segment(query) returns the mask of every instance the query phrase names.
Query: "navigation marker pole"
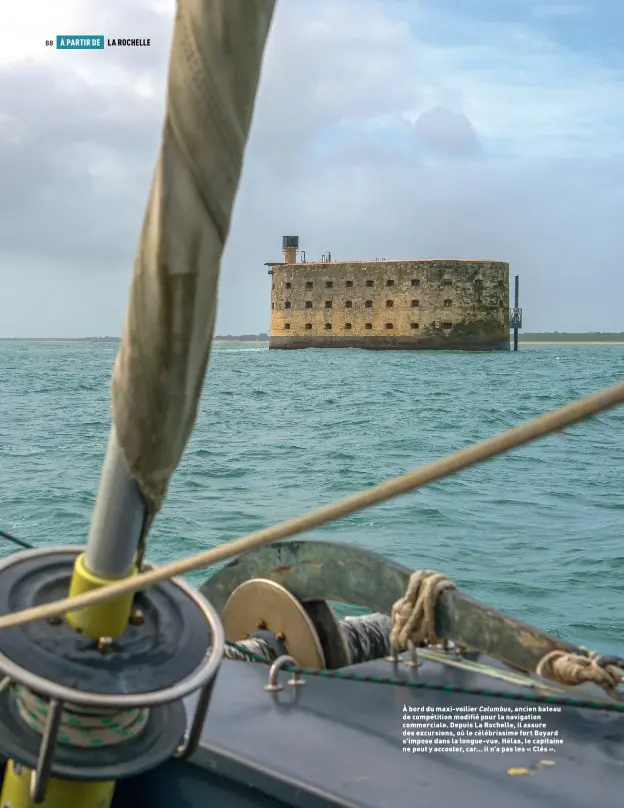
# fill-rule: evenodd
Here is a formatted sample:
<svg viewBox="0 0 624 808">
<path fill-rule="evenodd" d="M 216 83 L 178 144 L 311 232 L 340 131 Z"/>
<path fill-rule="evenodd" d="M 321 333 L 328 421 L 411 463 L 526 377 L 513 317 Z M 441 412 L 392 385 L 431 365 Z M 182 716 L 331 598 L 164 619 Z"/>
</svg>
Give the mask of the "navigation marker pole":
<svg viewBox="0 0 624 808">
<path fill-rule="evenodd" d="M 514 306 L 510 311 L 510 326 L 513 330 L 513 350 L 518 352 L 518 333 L 522 326 L 522 310 L 519 306 L 519 275 L 516 273 L 514 280 Z"/>
</svg>

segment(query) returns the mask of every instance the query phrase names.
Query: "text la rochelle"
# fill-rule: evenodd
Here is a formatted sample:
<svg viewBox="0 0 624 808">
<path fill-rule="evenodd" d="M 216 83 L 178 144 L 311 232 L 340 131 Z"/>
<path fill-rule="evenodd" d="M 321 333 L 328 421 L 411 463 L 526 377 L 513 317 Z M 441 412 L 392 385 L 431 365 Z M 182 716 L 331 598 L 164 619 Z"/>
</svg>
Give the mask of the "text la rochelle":
<svg viewBox="0 0 624 808">
<path fill-rule="evenodd" d="M 133 38 L 129 39 L 123 38 L 114 38 L 106 40 L 109 47 L 132 47 L 151 46 L 151 39 L 137 39 Z"/>
</svg>

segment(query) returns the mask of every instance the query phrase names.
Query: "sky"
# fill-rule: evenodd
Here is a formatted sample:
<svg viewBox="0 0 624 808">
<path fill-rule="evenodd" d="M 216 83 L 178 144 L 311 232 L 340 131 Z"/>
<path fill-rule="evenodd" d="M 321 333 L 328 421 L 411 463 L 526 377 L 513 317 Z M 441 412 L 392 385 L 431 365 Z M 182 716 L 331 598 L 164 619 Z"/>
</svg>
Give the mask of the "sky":
<svg viewBox="0 0 624 808">
<path fill-rule="evenodd" d="M 511 281 L 518 272 L 525 331 L 624 331 L 624 48 L 624 2 L 616 0 L 277 0 L 242 178 L 222 267 L 217 333 L 255 333 L 268 331 L 271 280 L 263 263 L 281 260 L 281 235 L 297 235 L 309 261 L 330 250 L 334 259 L 486 258 L 510 262 Z M 133 262 L 161 134 L 167 63 L 175 4 L 170 0 L 25 0 L 0 4 L 0 337 L 63 337 L 118 336 L 121 332 Z M 57 34 L 151 38 L 150 48 L 59 51 L 44 45 Z"/>
</svg>

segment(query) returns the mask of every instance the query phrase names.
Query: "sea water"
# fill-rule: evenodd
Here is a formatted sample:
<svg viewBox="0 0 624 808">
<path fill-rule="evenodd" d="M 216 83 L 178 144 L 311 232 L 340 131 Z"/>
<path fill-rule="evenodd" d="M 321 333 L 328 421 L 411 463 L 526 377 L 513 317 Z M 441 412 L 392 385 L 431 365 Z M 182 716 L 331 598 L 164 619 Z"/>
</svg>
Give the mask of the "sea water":
<svg viewBox="0 0 624 808">
<path fill-rule="evenodd" d="M 350 350 L 267 351 L 267 344 L 215 344 L 195 431 L 150 536 L 148 556 L 157 563 L 179 559 L 360 490 L 459 449 L 624 378 L 624 345 L 521 345 L 519 353 L 377 352 Z M 360 544 L 414 568 L 432 568 L 447 574 L 469 595 L 567 639 L 604 651 L 624 653 L 624 496 L 624 411 L 623 407 L 417 491 L 312 532 L 307 536 Z M 0 342 L 0 528 L 36 544 L 81 543 L 86 539 L 110 423 L 109 384 L 116 343 L 86 342 Z M 207 573 L 195 573 L 191 579 L 199 584 Z"/>
</svg>

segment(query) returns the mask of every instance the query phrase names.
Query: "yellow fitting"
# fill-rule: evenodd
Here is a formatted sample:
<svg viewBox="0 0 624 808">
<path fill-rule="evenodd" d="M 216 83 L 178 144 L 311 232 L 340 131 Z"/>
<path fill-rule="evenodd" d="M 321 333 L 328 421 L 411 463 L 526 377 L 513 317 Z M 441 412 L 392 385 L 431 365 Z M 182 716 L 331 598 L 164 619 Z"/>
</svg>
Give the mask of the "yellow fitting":
<svg viewBox="0 0 624 808">
<path fill-rule="evenodd" d="M 68 806 L 96 808 L 110 808 L 112 802 L 116 781 L 90 782 L 62 780 L 51 778 L 48 784 L 45 798 L 43 802 L 38 804 L 41 808 L 68 808 Z M 33 808 L 34 804 L 30 798 L 30 792 L 31 770 L 11 761 L 7 763 L 0 801 L 0 806 L 8 805 L 12 808 Z"/>
<path fill-rule="evenodd" d="M 112 638 L 120 636 L 127 627 L 132 608 L 134 593 L 129 593 L 104 603 L 86 607 L 75 612 L 71 612 L 66 615 L 66 620 L 71 627 L 92 638 L 108 637 Z M 82 553 L 75 561 L 69 594 L 70 598 L 102 587 L 119 580 L 99 577 L 90 572 L 85 565 L 85 557 Z M 129 577 L 137 574 L 137 569 L 133 568 Z"/>
</svg>

